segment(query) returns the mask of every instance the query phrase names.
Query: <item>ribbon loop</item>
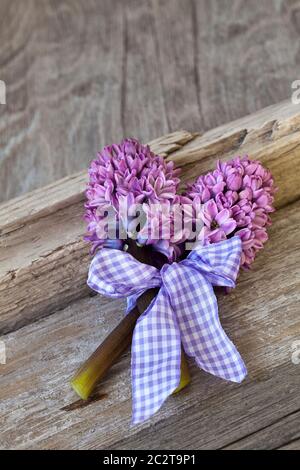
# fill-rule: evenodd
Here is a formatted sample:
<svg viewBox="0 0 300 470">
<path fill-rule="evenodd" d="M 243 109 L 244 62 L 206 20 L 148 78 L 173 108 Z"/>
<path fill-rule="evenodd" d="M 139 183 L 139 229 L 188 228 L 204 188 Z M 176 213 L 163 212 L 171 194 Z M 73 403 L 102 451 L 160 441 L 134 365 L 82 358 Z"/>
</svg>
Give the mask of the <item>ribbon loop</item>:
<svg viewBox="0 0 300 470">
<path fill-rule="evenodd" d="M 203 273 L 208 281 L 213 285 L 229 287 L 235 287 L 235 281 L 237 277 L 240 265 L 240 261 L 242 249 L 241 241 L 239 237 L 235 236 L 227 240 L 217 243 L 205 246 L 199 245 L 194 248 L 190 253 L 187 259 L 182 262 L 184 264 L 190 265 L 192 261 L 192 266 Z"/>
<path fill-rule="evenodd" d="M 128 253 L 115 249 L 103 248 L 95 255 L 91 263 L 87 282 L 90 288 L 101 294 L 114 298 L 122 298 L 136 294 L 140 294 L 146 290 L 160 285 L 160 277 L 159 270 L 152 266 L 141 263 Z"/>
</svg>

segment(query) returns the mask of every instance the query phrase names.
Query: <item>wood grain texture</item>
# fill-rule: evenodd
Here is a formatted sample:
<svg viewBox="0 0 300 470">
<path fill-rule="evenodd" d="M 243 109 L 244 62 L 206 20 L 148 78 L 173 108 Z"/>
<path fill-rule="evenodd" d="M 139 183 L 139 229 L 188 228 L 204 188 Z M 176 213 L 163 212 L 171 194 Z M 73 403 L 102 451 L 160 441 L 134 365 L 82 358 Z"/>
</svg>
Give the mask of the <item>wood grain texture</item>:
<svg viewBox="0 0 300 470">
<path fill-rule="evenodd" d="M 296 440 L 289 443 L 285 445 L 278 449 L 281 450 L 300 450 L 300 439 L 296 439 Z"/>
<path fill-rule="evenodd" d="M 184 448 L 265 449 L 300 450 L 299 366 L 291 363 L 291 342 L 300 338 L 299 309 L 299 203 L 300 107 L 290 105 L 291 83 L 299 77 L 300 51 L 300 0 L 292 0 L 117 0 L 0 0 L 0 79 L 7 83 L 7 104 L 0 107 L 0 202 L 39 187 L 43 188 L 0 205 L 0 331 L 7 347 L 8 363 L 0 366 L 0 448 L 43 448 L 180 449 Z M 249 370 L 249 378 L 240 386 L 225 383 L 192 367 L 193 382 L 187 390 L 168 400 L 160 413 L 143 426 L 130 428 L 130 354 L 125 354 L 88 403 L 78 402 L 67 382 L 77 368 L 121 318 L 124 303 L 91 296 L 85 284 L 89 259 L 87 246 L 81 241 L 84 227 L 81 217 L 87 165 L 102 145 L 133 135 L 145 142 L 155 137 L 181 128 L 189 128 L 151 142 L 152 148 L 183 167 L 184 182 L 214 167 L 218 156 L 225 160 L 235 154 L 248 152 L 252 158 L 259 158 L 273 171 L 278 187 L 276 207 L 281 208 L 275 216 L 270 241 L 255 263 L 253 272 L 241 274 L 237 289 L 229 296 L 219 298 L 222 323 L 241 351 Z M 261 111 L 255 111 L 284 99 L 289 100 Z"/>
<path fill-rule="evenodd" d="M 7 83 L 7 105 L 0 105 L 0 200 L 4 201 L 83 169 L 102 146 L 132 134 L 145 142 L 156 135 L 161 135 L 181 128 L 204 131 L 290 97 L 292 82 L 299 77 L 300 52 L 299 45 L 300 23 L 300 0 L 213 0 L 13 0 L 0 0 L 0 79 Z"/>
<path fill-rule="evenodd" d="M 287 415 L 280 419 L 276 419 L 269 425 L 252 434 L 250 434 L 244 438 L 238 440 L 232 444 L 223 448 L 227 450 L 269 450 L 281 448 L 283 446 L 287 443 L 293 443 L 295 450 L 297 440 L 298 442 L 297 446 L 299 451 L 300 448 L 298 439 L 300 435 L 300 409 Z"/>
<path fill-rule="evenodd" d="M 82 218 L 83 210 L 83 190 L 86 172 L 70 177 L 26 196 L 11 201 L 0 206 L 0 230 L 2 234 L 0 250 L 0 292 L 4 294 L 0 298 L 0 331 L 7 332 L 66 305 L 71 301 L 88 294 L 86 283 L 87 271 L 89 262 L 88 246 L 81 240 L 85 229 Z M 217 158 L 228 159 L 233 155 L 248 153 L 253 158 L 259 158 L 273 173 L 279 190 L 276 196 L 276 207 L 282 207 L 300 197 L 300 172 L 294 170 L 299 167 L 300 123 L 300 107 L 283 102 L 242 119 L 199 135 L 182 131 L 163 137 L 151 142 L 151 146 L 154 150 L 171 158 L 182 168 L 183 181 L 191 180 L 200 174 L 213 168 Z M 31 293 L 30 299 L 28 295 L 29 289 Z"/>
<path fill-rule="evenodd" d="M 203 449 L 233 446 L 233 448 L 283 446 L 291 438 L 298 439 L 300 402 L 299 389 L 300 383 L 299 366 L 291 362 L 292 342 L 299 339 L 300 331 L 299 309 L 300 273 L 300 238 L 298 229 L 300 221 L 300 201 L 275 213 L 269 242 L 258 257 L 251 273 L 241 272 L 236 289 L 229 295 L 218 295 L 221 323 L 240 351 L 248 367 L 249 377 L 240 385 L 226 383 L 192 366 L 192 383 L 185 391 L 169 398 L 159 413 L 143 425 L 130 427 L 131 404 L 130 391 L 130 353 L 125 354 L 97 390 L 92 400 L 85 405 L 78 402 L 67 382 L 78 366 L 93 350 L 121 318 L 123 305 L 122 301 L 105 299 L 100 296 L 83 299 L 54 314 L 6 335 L 7 365 L 1 367 L 0 410 L 0 447 L 17 449 L 62 448 L 89 449 L 103 448 L 116 449 Z M 269 440 L 264 430 L 268 426 L 270 430 Z"/>
<path fill-rule="evenodd" d="M 56 181 L 46 186 L 9 201 L 5 203 L 0 204 L 0 235 L 6 234 L 19 228 L 28 222 L 32 222 L 58 211 L 58 210 L 83 201 L 88 177 L 87 168 L 86 170 Z M 175 151 L 179 149 L 188 142 L 196 137 L 196 133 L 181 130 L 170 134 L 160 137 L 149 142 L 150 148 L 155 152 L 165 157 Z"/>
</svg>

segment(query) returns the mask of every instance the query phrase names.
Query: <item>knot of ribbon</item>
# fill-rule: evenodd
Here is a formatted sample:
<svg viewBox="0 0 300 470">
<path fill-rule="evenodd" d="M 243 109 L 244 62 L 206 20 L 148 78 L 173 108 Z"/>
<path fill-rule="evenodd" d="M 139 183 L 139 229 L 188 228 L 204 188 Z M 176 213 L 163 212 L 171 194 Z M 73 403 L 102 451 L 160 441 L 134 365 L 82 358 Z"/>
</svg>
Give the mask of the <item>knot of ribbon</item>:
<svg viewBox="0 0 300 470">
<path fill-rule="evenodd" d="M 132 345 L 132 373 L 133 423 L 139 423 L 147 419 L 158 410 L 166 399 L 177 387 L 180 381 L 181 345 L 187 355 L 194 358 L 198 366 L 205 371 L 228 381 L 241 382 L 247 374 L 245 365 L 239 353 L 224 331 L 219 320 L 217 300 L 212 286 L 235 287 L 235 282 L 239 269 L 242 246 L 240 238 L 236 236 L 227 240 L 206 246 L 196 246 L 185 259 L 177 263 L 163 265 L 161 270 L 138 261 L 127 252 L 105 248 L 99 251 L 94 257 L 89 270 L 88 285 L 97 292 L 113 298 L 128 298 L 128 311 L 134 307 L 137 299 L 144 291 L 156 287 L 160 288 L 158 294 L 139 318 L 134 329 Z"/>
</svg>

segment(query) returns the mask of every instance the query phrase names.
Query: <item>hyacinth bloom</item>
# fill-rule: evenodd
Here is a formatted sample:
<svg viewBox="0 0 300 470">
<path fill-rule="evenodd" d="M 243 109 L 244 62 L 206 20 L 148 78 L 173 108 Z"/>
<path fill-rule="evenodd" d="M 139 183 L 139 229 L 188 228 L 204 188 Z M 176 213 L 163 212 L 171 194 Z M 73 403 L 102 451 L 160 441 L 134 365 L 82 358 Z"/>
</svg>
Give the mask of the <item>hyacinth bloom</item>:
<svg viewBox="0 0 300 470">
<path fill-rule="evenodd" d="M 103 220 L 106 209 L 113 208 L 120 231 L 120 224 L 127 231 L 127 235 L 131 237 L 131 225 L 134 208 L 141 205 L 145 208 L 148 204 L 175 204 L 180 202 L 180 196 L 176 195 L 179 183 L 178 170 L 174 169 L 174 163 L 165 161 L 163 157 L 154 154 L 149 147 L 141 144 L 136 139 L 125 139 L 118 145 L 107 146 L 98 154 L 98 158 L 92 161 L 89 170 L 89 180 L 86 193 L 87 200 L 85 218 L 88 223 L 88 232 L 85 238 L 92 243 L 92 251 L 103 246 L 121 248 L 124 241 L 120 239 L 120 233 L 116 232 L 116 238 L 107 238 L 103 232 Z M 140 237 L 139 242 L 145 244 L 152 244 L 156 250 L 160 251 L 170 259 L 175 259 L 178 253 L 174 240 L 149 239 Z M 150 225 L 156 222 L 147 219 L 146 223 Z M 119 217 L 124 211 L 126 205 L 125 217 Z"/>
<path fill-rule="evenodd" d="M 204 225 L 197 238 L 204 244 L 215 243 L 235 235 L 239 236 L 242 241 L 243 250 L 241 262 L 241 266 L 246 269 L 250 267 L 255 258 L 256 253 L 260 250 L 268 239 L 267 228 L 271 223 L 269 214 L 275 210 L 273 206 L 275 189 L 271 173 L 258 161 L 252 161 L 247 156 L 235 158 L 227 162 L 218 162 L 216 170 L 206 175 L 200 176 L 193 184 L 189 185 L 186 195 L 191 199 L 195 208 L 200 206 L 200 210 L 195 210 L 195 217 L 200 217 L 203 221 Z"/>
<path fill-rule="evenodd" d="M 230 209 L 225 208 L 219 211 L 216 202 L 212 199 L 205 203 L 200 215 L 204 223 L 204 227 L 200 233 L 204 240 L 209 240 L 212 244 L 226 239 L 229 234 L 233 232 L 237 225 L 236 221 L 231 217 L 231 213 Z"/>
</svg>

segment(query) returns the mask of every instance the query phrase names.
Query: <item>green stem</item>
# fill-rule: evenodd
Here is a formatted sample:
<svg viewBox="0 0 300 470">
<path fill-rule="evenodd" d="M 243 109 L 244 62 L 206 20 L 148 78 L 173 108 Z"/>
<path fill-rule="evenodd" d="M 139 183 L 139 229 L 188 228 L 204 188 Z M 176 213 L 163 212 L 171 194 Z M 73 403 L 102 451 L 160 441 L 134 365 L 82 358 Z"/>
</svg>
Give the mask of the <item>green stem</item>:
<svg viewBox="0 0 300 470">
<path fill-rule="evenodd" d="M 103 342 L 80 368 L 72 379 L 71 381 L 71 385 L 77 394 L 83 399 L 88 399 L 95 388 L 97 384 L 120 356 L 130 346 L 132 339 L 132 334 L 137 320 L 141 313 L 136 308 L 126 315 L 113 331 L 109 334 Z"/>
<path fill-rule="evenodd" d="M 150 289 L 142 294 L 137 301 L 137 307 L 124 317 L 122 321 L 117 326 L 82 366 L 71 380 L 71 385 L 77 394 L 83 399 L 88 399 L 98 383 L 120 356 L 131 345 L 133 331 L 138 318 L 146 309 L 157 294 L 159 289 Z M 146 249 L 138 247 L 134 241 L 128 239 L 128 252 L 142 263 L 151 265 L 151 257 Z M 182 351 L 181 374 L 181 378 L 180 383 L 174 393 L 176 393 L 185 387 L 190 381 L 190 377 L 187 364 L 184 355 Z"/>
</svg>

